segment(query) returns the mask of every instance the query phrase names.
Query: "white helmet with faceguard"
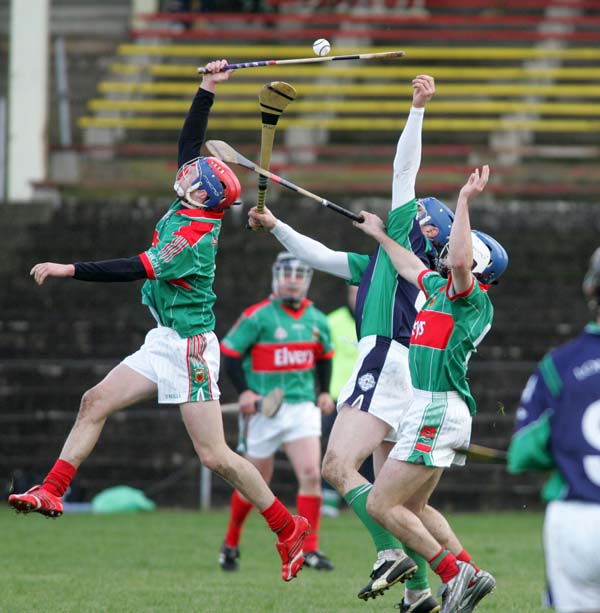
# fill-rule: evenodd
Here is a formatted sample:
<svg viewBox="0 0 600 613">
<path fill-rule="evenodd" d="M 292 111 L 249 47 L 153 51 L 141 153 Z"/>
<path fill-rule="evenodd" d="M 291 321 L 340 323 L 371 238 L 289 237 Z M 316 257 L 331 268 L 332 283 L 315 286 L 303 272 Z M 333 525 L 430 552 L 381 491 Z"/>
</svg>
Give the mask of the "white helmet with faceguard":
<svg viewBox="0 0 600 613">
<path fill-rule="evenodd" d="M 285 304 L 293 308 L 298 308 L 306 296 L 312 279 L 313 269 L 291 253 L 287 252 L 281 252 L 278 255 L 272 268 L 272 286 L 273 294 Z"/>
<path fill-rule="evenodd" d="M 508 265 L 508 256 L 506 251 L 502 245 L 491 236 L 478 230 L 472 230 L 471 235 L 472 240 L 473 260 L 472 273 L 479 281 L 485 284 L 496 284 Z M 448 276 L 449 270 L 447 261 L 449 249 L 449 241 L 441 252 L 438 261 L 437 269 L 444 277 Z"/>
</svg>

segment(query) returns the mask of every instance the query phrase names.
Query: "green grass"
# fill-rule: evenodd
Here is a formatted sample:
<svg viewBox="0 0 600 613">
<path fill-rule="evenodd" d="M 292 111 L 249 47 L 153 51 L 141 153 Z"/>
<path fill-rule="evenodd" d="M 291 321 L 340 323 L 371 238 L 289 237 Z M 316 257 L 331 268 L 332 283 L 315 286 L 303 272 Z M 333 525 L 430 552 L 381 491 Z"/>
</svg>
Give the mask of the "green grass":
<svg viewBox="0 0 600 613">
<path fill-rule="evenodd" d="M 147 514 L 102 516 L 72 513 L 54 521 L 37 515 L 17 516 L 4 505 L 0 510 L 0 526 L 3 536 L 0 559 L 0 609 L 1 613 L 110 612 L 224 612 L 330 612 L 391 610 L 401 597 L 402 587 L 394 587 L 382 597 L 364 604 L 355 594 L 366 583 L 375 555 L 368 537 L 351 512 L 343 512 L 339 519 L 323 518 L 321 547 L 337 565 L 331 573 L 303 570 L 297 579 L 286 585 L 280 578 L 280 567 L 273 536 L 256 513 L 250 515 L 242 541 L 241 572 L 232 574 L 222 573 L 216 562 L 227 521 L 226 512 L 161 511 Z M 495 612 L 535 613 L 541 610 L 539 603 L 544 581 L 541 542 L 542 514 L 523 512 L 490 514 L 458 514 L 449 516 L 453 526 L 476 561 L 496 576 L 499 588 L 478 608 L 478 613 Z M 436 591 L 439 580 L 432 578 L 432 585 Z"/>
</svg>

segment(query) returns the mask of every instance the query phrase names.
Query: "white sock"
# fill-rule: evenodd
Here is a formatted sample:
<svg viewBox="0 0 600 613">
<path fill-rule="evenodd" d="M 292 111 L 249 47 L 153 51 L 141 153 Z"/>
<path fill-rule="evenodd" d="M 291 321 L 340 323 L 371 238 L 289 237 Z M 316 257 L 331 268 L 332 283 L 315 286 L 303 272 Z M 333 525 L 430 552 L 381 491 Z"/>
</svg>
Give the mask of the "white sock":
<svg viewBox="0 0 600 613">
<path fill-rule="evenodd" d="M 378 560 L 396 560 L 401 559 L 406 555 L 402 549 L 388 549 L 386 550 L 378 551 Z"/>
<path fill-rule="evenodd" d="M 406 604 L 411 605 L 417 602 L 425 596 L 431 596 L 431 590 L 428 588 L 420 590 L 415 590 L 406 588 L 404 592 L 404 600 Z"/>
</svg>

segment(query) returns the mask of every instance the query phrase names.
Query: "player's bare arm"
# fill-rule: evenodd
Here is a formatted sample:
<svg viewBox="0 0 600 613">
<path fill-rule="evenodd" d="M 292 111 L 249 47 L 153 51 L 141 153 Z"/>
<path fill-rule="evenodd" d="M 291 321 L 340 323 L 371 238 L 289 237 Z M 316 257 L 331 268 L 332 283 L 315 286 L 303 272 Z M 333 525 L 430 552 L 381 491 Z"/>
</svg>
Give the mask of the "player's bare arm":
<svg viewBox="0 0 600 613">
<path fill-rule="evenodd" d="M 469 290 L 472 284 L 472 275 L 473 253 L 469 207 L 471 199 L 482 193 L 489 179 L 489 166 L 484 165 L 481 170 L 475 169 L 459 192 L 455 214 L 455 220 L 450 233 L 448 259 L 448 264 L 452 272 L 452 281 L 454 289 L 458 294 Z"/>
<path fill-rule="evenodd" d="M 361 230 L 366 234 L 379 242 L 386 235 L 384 221 L 376 215 L 362 210 L 360 214 L 363 217 L 364 221 L 360 223 L 355 221 L 353 225 Z"/>
<path fill-rule="evenodd" d="M 435 93 L 435 83 L 434 78 L 428 75 L 419 75 L 412 80 L 413 92 L 413 97 L 412 106 L 415 108 L 424 108 L 427 102 L 432 98 Z"/>
<path fill-rule="evenodd" d="M 73 264 L 63 264 L 47 262 L 37 264 L 30 270 L 30 275 L 33 276 L 38 285 L 42 285 L 47 277 L 60 277 L 62 278 L 73 277 L 75 273 L 75 268 Z"/>
<path fill-rule="evenodd" d="M 354 226 L 360 229 L 377 240 L 388 255 L 394 267 L 401 276 L 409 282 L 418 287 L 418 278 L 421 272 L 427 269 L 420 259 L 411 252 L 401 246 L 386 234 L 383 222 L 378 216 L 362 210 L 360 214 L 364 217 L 364 223 L 353 222 Z"/>
</svg>

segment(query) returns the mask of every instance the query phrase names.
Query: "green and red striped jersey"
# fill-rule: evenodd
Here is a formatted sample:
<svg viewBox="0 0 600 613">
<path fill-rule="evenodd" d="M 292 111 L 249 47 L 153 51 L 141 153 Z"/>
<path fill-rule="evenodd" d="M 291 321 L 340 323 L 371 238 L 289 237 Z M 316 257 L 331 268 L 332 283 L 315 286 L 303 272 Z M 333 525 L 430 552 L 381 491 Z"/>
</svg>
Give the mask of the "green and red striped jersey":
<svg viewBox="0 0 600 613">
<path fill-rule="evenodd" d="M 142 303 L 148 306 L 159 324 L 173 328 L 183 339 L 214 330 L 215 320 L 213 309 L 216 297 L 213 291 L 217 245 L 223 214 L 211 212 L 204 209 L 192 209 L 184 207 L 177 199 L 157 224 L 151 248 L 139 255 L 147 271 L 148 281 L 142 286 Z"/>
<path fill-rule="evenodd" d="M 332 359 L 333 351 L 326 315 L 316 308 L 311 301 L 305 299 L 297 311 L 286 306 L 277 298 L 272 296 L 247 308 L 222 340 L 221 347 L 223 354 L 235 357 L 241 357 L 247 382 L 251 390 L 264 396 L 276 387 L 283 388 L 285 402 L 315 401 L 315 361 Z"/>
<path fill-rule="evenodd" d="M 486 288 L 473 279 L 473 284 L 469 290 L 460 294 L 449 295 L 452 278 L 446 279 L 436 272 L 427 270 L 419 275 L 419 285 L 428 298 L 415 320 L 410 341 L 409 360 L 412 384 L 417 389 L 436 392 L 457 391 L 467 404 L 472 415 L 476 414 L 476 405 L 467 382 L 467 371 L 469 359 L 491 327 L 493 316 L 493 307 Z"/>
</svg>

